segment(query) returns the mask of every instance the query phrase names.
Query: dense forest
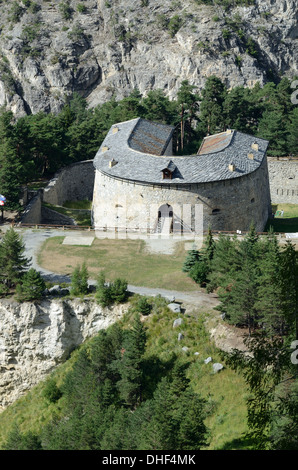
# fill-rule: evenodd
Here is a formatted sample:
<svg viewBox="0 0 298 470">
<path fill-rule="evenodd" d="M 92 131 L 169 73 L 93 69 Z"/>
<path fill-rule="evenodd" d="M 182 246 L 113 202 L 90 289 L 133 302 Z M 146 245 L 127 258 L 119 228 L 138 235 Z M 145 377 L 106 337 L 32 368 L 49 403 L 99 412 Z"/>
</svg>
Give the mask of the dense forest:
<svg viewBox="0 0 298 470">
<path fill-rule="evenodd" d="M 145 98 L 136 90 L 123 100 L 117 101 L 115 99 L 91 109 L 87 107 L 86 100 L 76 94 L 71 97 L 60 113 L 56 115 L 44 112 L 15 119 L 11 112 L 2 109 L 0 115 L 0 192 L 7 197 L 7 208 L 19 210 L 19 187 L 42 178 L 48 178 L 60 168 L 80 160 L 93 159 L 105 136 L 112 124 L 139 117 L 171 125 L 175 128 L 173 150 L 175 154 L 190 154 L 196 152 L 204 136 L 232 128 L 270 140 L 268 155 L 275 156 L 298 155 L 298 108 L 292 102 L 293 89 L 289 80 L 285 77 L 277 84 L 269 82 L 262 88 L 257 84 L 252 88 L 238 87 L 228 90 L 219 78 L 212 76 L 207 79 L 204 89 L 200 93 L 186 81 L 182 83 L 175 100 L 170 101 L 161 90 L 149 91 Z"/>
</svg>

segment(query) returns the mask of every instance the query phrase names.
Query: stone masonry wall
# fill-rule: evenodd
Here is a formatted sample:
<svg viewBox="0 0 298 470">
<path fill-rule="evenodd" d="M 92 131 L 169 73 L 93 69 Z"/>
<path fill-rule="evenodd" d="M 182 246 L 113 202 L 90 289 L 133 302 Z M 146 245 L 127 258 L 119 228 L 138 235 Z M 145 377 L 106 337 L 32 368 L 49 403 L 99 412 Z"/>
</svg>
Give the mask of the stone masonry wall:
<svg viewBox="0 0 298 470">
<path fill-rule="evenodd" d="M 94 173 L 93 160 L 85 160 L 87 161 L 78 162 L 64 168 L 57 172 L 53 179 L 52 179 L 44 190 L 43 197 L 44 202 L 56 205 L 63 205 L 64 202 L 69 200 L 73 201 L 78 200 L 92 200 L 94 181 Z"/>
<path fill-rule="evenodd" d="M 271 199 L 273 204 L 284 203 L 298 204 L 298 161 L 278 161 L 272 158 L 268 158 L 268 165 L 270 180 Z"/>
<path fill-rule="evenodd" d="M 93 222 L 96 229 L 112 229 L 116 227 L 120 230 L 126 227 L 131 230 L 153 231 L 157 221 L 158 211 L 161 205 L 168 204 L 172 206 L 174 214 L 178 216 L 198 233 L 197 230 L 207 229 L 209 224 L 213 230 L 233 231 L 238 230 L 248 230 L 252 220 L 258 231 L 263 231 L 271 210 L 267 163 L 265 159 L 260 168 L 252 174 L 230 180 L 211 183 L 182 185 L 147 185 L 130 183 L 124 180 L 111 178 L 96 171 L 92 212 Z"/>
</svg>

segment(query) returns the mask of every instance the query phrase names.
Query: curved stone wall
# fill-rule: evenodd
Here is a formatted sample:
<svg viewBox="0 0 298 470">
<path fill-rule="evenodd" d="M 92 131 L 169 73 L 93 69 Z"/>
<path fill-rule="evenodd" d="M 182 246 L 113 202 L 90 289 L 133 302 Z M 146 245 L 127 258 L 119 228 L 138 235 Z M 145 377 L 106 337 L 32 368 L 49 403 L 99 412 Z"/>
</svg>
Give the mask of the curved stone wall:
<svg viewBox="0 0 298 470">
<path fill-rule="evenodd" d="M 255 172 L 238 178 L 210 183 L 203 183 L 183 185 L 160 185 L 140 184 L 130 181 L 108 176 L 96 171 L 93 199 L 92 216 L 95 229 L 113 229 L 118 226 L 119 232 L 126 229 L 147 232 L 155 232 L 160 207 L 165 204 L 171 205 L 175 217 L 183 220 L 185 226 L 190 227 L 197 233 L 202 229 L 206 230 L 210 224 L 212 229 L 225 231 L 248 230 L 252 220 L 258 232 L 262 231 L 271 212 L 268 172 L 266 158 L 261 165 Z"/>
</svg>

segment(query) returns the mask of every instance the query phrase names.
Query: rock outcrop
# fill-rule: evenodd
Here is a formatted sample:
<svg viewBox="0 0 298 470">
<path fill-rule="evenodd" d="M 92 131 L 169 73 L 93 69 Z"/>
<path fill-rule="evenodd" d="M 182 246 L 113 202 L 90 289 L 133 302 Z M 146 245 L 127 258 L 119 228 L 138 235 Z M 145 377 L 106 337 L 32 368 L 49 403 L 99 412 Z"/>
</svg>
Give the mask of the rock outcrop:
<svg viewBox="0 0 298 470">
<path fill-rule="evenodd" d="M 20 303 L 1 300 L 0 305 L 0 408 L 5 408 L 44 378 L 60 363 L 64 362 L 73 350 L 88 338 L 93 336 L 100 330 L 106 328 L 122 317 L 128 307 L 128 303 L 108 308 L 102 308 L 94 300 L 66 299 L 46 299 L 39 302 L 33 303 L 26 302 Z"/>
<path fill-rule="evenodd" d="M 132 3 L 128 0 L 72 0 L 53 2 L 42 0 L 30 0 L 23 2 L 17 0 L 13 2 L 1 2 L 0 33 L 0 105 L 6 104 L 17 116 L 40 111 L 58 112 L 65 102 L 66 97 L 76 92 L 85 97 L 91 107 L 115 97 L 124 98 L 136 87 L 143 95 L 152 89 L 163 89 L 170 98 L 175 97 L 182 80 L 186 79 L 200 89 L 209 75 L 216 74 L 230 87 L 238 85 L 253 86 L 257 81 L 261 84 L 283 75 L 293 78 L 298 71 L 296 58 L 298 54 L 298 14 L 295 0 L 255 0 L 252 5 L 226 9 L 218 5 L 205 5 L 196 0 L 176 1 L 140 0 Z"/>
</svg>

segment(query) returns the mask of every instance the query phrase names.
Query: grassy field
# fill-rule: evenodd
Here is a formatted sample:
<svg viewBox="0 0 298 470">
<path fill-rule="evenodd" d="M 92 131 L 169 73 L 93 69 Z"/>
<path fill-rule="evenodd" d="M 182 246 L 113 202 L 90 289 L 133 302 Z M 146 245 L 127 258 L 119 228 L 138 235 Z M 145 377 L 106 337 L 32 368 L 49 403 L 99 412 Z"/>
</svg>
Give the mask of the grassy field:
<svg viewBox="0 0 298 470">
<path fill-rule="evenodd" d="M 277 204 L 272 206 L 272 210 L 275 215 L 274 219 L 270 220 L 267 224 L 265 231 L 269 230 L 269 226 L 272 226 L 275 232 L 283 232 L 289 233 L 298 232 L 298 204 Z M 282 215 L 281 216 L 281 211 L 284 211 Z"/>
<path fill-rule="evenodd" d="M 107 281 L 120 277 L 126 279 L 130 284 L 184 291 L 192 291 L 199 290 L 199 286 L 181 271 L 186 254 L 184 243 L 178 243 L 175 253 L 171 255 L 149 253 L 146 249 L 146 244 L 144 240 L 99 239 L 95 238 L 91 246 L 68 246 L 62 244 L 64 237 L 53 237 L 44 242 L 38 257 L 38 262 L 41 267 L 63 274 L 71 274 L 74 268 L 85 261 L 89 272 L 89 277 L 95 279 L 100 270 L 105 272 Z"/>
<path fill-rule="evenodd" d="M 153 304 L 152 313 L 143 319 L 147 327 L 147 346 L 145 359 L 151 360 L 158 357 L 168 361 L 173 353 L 189 364 L 188 371 L 188 376 L 195 391 L 207 400 L 209 412 L 206 422 L 210 432 L 210 441 L 209 450 L 230 449 L 250 449 L 250 443 L 246 441 L 243 435 L 247 430 L 246 421 L 246 406 L 245 399 L 247 395 L 246 386 L 242 377 L 226 367 L 218 373 L 214 375 L 211 363 L 205 364 L 204 359 L 211 356 L 214 362 L 222 362 L 220 353 L 215 347 L 204 327 L 204 315 L 198 315 L 195 309 L 191 314 L 183 316 L 183 325 L 173 329 L 173 322 L 177 316 L 165 306 L 164 299 L 150 299 Z M 4 441 L 14 422 L 16 422 L 22 431 L 29 431 L 38 432 L 51 418 L 54 414 L 58 416 L 63 412 L 64 402 L 63 396 L 56 404 L 49 404 L 42 395 L 45 382 L 41 382 L 26 395 L 17 401 L 0 414 L 0 446 Z M 70 369 L 78 353 L 79 349 L 72 353 L 70 359 L 58 367 L 54 373 L 58 387 L 62 383 L 66 372 Z M 124 317 L 121 322 L 124 327 L 128 325 L 133 317 L 133 311 Z M 178 332 L 182 332 L 184 336 L 183 341 L 177 342 Z M 183 345 L 189 348 L 187 352 L 182 350 Z M 137 300 L 138 296 L 132 299 L 133 303 Z M 206 318 L 214 313 L 206 313 Z M 200 355 L 194 355 L 196 351 Z"/>
</svg>

